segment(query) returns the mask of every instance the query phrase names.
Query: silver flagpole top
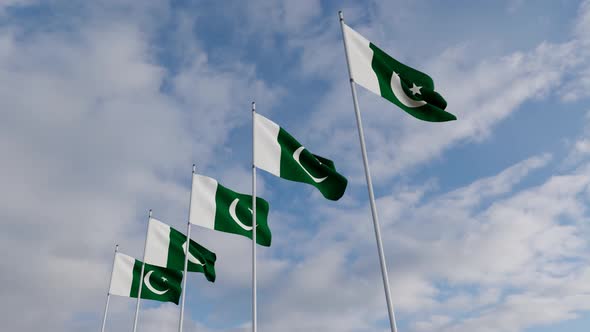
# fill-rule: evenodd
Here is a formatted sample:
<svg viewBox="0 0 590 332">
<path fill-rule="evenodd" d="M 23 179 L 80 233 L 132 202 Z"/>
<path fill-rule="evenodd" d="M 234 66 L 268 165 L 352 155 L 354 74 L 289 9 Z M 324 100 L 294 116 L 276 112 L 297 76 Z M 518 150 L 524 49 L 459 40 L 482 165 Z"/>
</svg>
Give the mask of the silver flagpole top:
<svg viewBox="0 0 590 332">
<path fill-rule="evenodd" d="M 153 217 L 152 216 L 152 209 L 150 209 L 149 212 L 149 218 Z"/>
<path fill-rule="evenodd" d="M 252 105 L 252 111 L 255 112 L 256 108 L 256 104 L 253 100 Z"/>
<path fill-rule="evenodd" d="M 194 163 L 192 166 L 192 173 L 194 174 L 196 171 L 196 166 Z"/>
<path fill-rule="evenodd" d="M 117 244 L 116 243 L 115 252 L 118 252 L 118 249 L 119 245 Z"/>
<path fill-rule="evenodd" d="M 342 11 L 338 11 L 339 18 L 342 22 L 343 18 L 343 12 Z"/>
</svg>

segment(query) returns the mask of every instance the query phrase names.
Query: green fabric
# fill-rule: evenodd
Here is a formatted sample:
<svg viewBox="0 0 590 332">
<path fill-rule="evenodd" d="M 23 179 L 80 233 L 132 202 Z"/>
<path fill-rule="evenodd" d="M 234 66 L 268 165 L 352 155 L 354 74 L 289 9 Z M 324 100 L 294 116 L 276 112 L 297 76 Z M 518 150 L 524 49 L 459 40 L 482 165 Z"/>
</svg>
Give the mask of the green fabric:
<svg viewBox="0 0 590 332">
<path fill-rule="evenodd" d="M 172 302 L 178 305 L 181 292 L 181 285 L 183 274 L 181 271 L 163 268 L 148 264 L 145 264 L 144 271 L 144 275 L 140 278 L 142 262 L 136 259 L 133 269 L 133 278 L 130 297 L 137 298 L 138 296 L 139 285 L 142 284 L 141 298 L 165 302 Z M 162 294 L 157 294 L 152 291 L 144 281 L 145 277 L 149 274 L 149 282 L 152 288 L 158 292 L 165 292 Z"/>
<path fill-rule="evenodd" d="M 380 88 L 381 96 L 394 103 L 408 113 L 417 118 L 425 121 L 436 122 L 442 122 L 456 120 L 454 115 L 445 111 L 447 104 L 443 97 L 438 94 L 434 89 L 434 84 L 432 79 L 427 75 L 403 64 L 399 62 L 384 52 L 372 43 L 369 46 L 373 51 L 372 67 L 377 76 Z M 394 72 L 398 74 L 400 78 L 402 87 L 406 95 L 413 99 L 426 102 L 428 104 L 418 107 L 409 107 L 401 103 L 394 94 L 391 87 L 391 79 Z M 415 86 L 421 87 L 420 92 L 415 94 L 409 89 Z"/>
<path fill-rule="evenodd" d="M 215 267 L 216 255 L 193 240 L 190 239 L 189 252 L 204 265 L 196 264 L 188 260 L 187 270 L 191 272 L 202 272 L 209 281 L 214 282 L 216 277 L 215 272 Z M 184 262 L 185 258 L 183 246 L 187 239 L 185 235 L 171 227 L 170 228 L 170 239 L 168 253 L 167 268 L 184 271 Z"/>
<path fill-rule="evenodd" d="M 337 200 L 343 196 L 347 186 L 347 179 L 337 172 L 333 162 L 331 160 L 312 154 L 306 149 L 301 150 L 298 158 L 299 164 L 295 158 L 297 150 L 301 148 L 301 144 L 282 128 L 280 128 L 278 136 L 278 142 L 281 148 L 280 167 L 280 177 L 288 180 L 310 184 L 316 187 L 326 199 Z"/>
<path fill-rule="evenodd" d="M 216 204 L 216 208 L 214 229 L 219 231 L 242 235 L 252 239 L 252 196 L 243 194 L 237 193 L 219 184 L 218 184 L 215 198 Z M 267 221 L 269 206 L 268 202 L 258 196 L 256 199 L 257 211 L 257 227 L 256 240 L 257 244 L 267 247 L 271 245 L 271 233 Z M 235 218 L 231 214 L 230 209 L 234 200 L 238 200 L 235 204 Z"/>
</svg>

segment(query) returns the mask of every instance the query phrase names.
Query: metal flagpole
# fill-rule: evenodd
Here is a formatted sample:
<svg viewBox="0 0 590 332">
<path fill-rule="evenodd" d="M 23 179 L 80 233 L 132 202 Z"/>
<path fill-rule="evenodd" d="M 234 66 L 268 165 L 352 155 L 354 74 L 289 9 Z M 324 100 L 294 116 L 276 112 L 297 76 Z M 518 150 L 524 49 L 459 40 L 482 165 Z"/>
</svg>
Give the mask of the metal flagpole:
<svg viewBox="0 0 590 332">
<path fill-rule="evenodd" d="M 137 327 L 138 317 L 140 306 L 141 293 L 143 286 L 143 280 L 145 264 L 145 254 L 147 243 L 147 238 L 148 232 L 146 229 L 146 239 L 144 243 L 144 252 L 142 262 L 142 266 L 140 275 L 139 286 L 138 292 L 136 309 L 133 328 L 133 332 L 136 332 Z M 149 224 L 149 220 L 152 216 L 152 211 L 150 208 L 148 218 L 148 222 Z"/>
<path fill-rule="evenodd" d="M 393 332 L 397 332 L 397 329 L 395 317 L 391 296 L 386 264 L 380 230 L 372 183 L 368 162 L 365 142 L 361 118 L 355 84 L 351 74 L 350 59 L 348 53 L 348 47 L 344 33 L 344 21 L 342 11 L 339 11 L 339 17 L 342 34 L 343 39 L 351 89 L 355 113 L 362 154 L 366 180 L 367 184 L 371 210 L 372 214 L 374 229 L 377 245 L 386 299 L 391 330 Z"/>
<path fill-rule="evenodd" d="M 104 312 L 102 325 L 101 332 L 104 332 L 105 330 L 106 321 L 107 317 L 108 310 L 110 297 L 110 290 L 112 282 L 112 274 L 114 270 L 115 265 L 115 261 L 116 255 L 118 251 L 118 243 L 115 248 L 115 252 L 114 254 L 112 270 L 111 277 L 109 284 L 109 290 L 108 288 L 106 303 Z"/>
<path fill-rule="evenodd" d="M 256 145 L 255 138 L 255 117 L 256 111 L 255 102 L 252 102 L 252 176 L 252 233 L 253 231 L 252 238 L 252 331 L 257 332 L 257 297 L 256 252 L 256 237 L 257 233 L 256 210 L 256 177 L 255 154 Z"/>
<path fill-rule="evenodd" d="M 184 311 L 185 302 L 186 294 L 186 285 L 188 274 L 187 275 L 188 263 L 188 255 L 190 246 L 191 232 L 191 226 L 190 219 L 191 213 L 192 191 L 194 176 L 196 169 L 195 163 L 193 164 L 191 182 L 191 191 L 189 197 L 189 207 L 187 227 L 187 236 L 185 258 L 184 265 L 183 286 L 181 290 L 182 299 L 181 306 L 179 324 L 179 332 L 182 332 L 183 327 Z"/>
</svg>

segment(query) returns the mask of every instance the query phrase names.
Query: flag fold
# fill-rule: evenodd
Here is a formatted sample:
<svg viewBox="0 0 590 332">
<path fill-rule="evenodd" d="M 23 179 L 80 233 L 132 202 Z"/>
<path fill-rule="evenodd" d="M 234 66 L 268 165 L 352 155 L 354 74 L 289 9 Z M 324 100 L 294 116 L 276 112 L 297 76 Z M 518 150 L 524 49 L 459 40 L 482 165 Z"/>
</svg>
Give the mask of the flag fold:
<svg viewBox="0 0 590 332">
<path fill-rule="evenodd" d="M 150 218 L 148 226 L 148 231 L 145 255 L 145 263 L 176 270 L 184 271 L 184 266 L 187 243 L 187 236 L 166 224 L 154 218 Z M 216 255 L 193 240 L 190 240 L 188 258 L 187 271 L 204 273 L 208 281 L 215 282 L 215 267 Z"/>
<path fill-rule="evenodd" d="M 111 285 L 109 293 L 115 295 L 134 298 L 138 298 L 139 287 L 142 287 L 141 292 L 141 298 L 165 302 L 172 302 L 178 305 L 181 292 L 181 283 L 183 275 L 181 271 L 163 268 L 148 264 L 145 264 L 143 277 L 141 273 L 142 262 L 122 253 L 116 253 L 114 266 L 111 278 Z"/>
<path fill-rule="evenodd" d="M 197 174 L 193 174 L 193 182 L 190 209 L 190 222 L 199 226 L 219 231 L 241 235 L 252 239 L 252 221 L 253 217 L 252 204 L 252 196 L 235 192 L 219 184 L 215 179 L 205 176 Z M 267 221 L 269 209 L 269 205 L 267 201 L 257 196 L 256 201 L 257 212 L 256 217 L 257 228 L 256 239 L 257 244 L 264 246 L 271 246 L 271 233 Z"/>
<path fill-rule="evenodd" d="M 434 90 L 434 82 L 428 75 L 401 63 L 386 53 L 350 27 L 344 24 L 343 29 L 348 51 L 351 75 L 354 82 L 390 101 L 411 115 L 422 120 L 432 122 L 442 122 L 456 120 L 454 115 L 445 111 L 447 104 L 443 97 Z"/>
<path fill-rule="evenodd" d="M 289 180 L 310 184 L 318 189 L 325 198 L 332 200 L 339 200 L 343 195 L 347 186 L 347 179 L 337 172 L 333 161 L 311 153 L 292 136 L 277 124 L 262 115 L 255 113 L 254 118 L 255 133 L 254 137 L 255 151 L 254 165 L 276 176 Z"/>
</svg>

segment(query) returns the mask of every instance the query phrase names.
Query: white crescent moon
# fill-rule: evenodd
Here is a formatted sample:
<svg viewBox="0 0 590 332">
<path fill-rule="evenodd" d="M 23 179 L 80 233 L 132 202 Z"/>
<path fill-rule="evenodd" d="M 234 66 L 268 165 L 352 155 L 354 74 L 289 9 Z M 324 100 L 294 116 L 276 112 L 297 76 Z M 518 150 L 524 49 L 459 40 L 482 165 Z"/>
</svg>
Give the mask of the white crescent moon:
<svg viewBox="0 0 590 332">
<path fill-rule="evenodd" d="M 300 155 L 303 150 L 305 150 L 305 147 L 301 146 L 293 153 L 293 157 L 295 160 L 304 171 L 314 182 L 319 183 L 323 182 L 328 177 L 318 178 L 315 177 L 307 171 L 304 166 L 300 163 L 299 158 Z"/>
<path fill-rule="evenodd" d="M 242 223 L 239 219 L 236 214 L 236 208 L 239 201 L 238 197 L 237 199 L 234 199 L 230 205 L 229 210 L 230 215 L 235 222 L 243 229 L 247 231 L 251 231 L 253 228 L 252 226 L 248 226 Z"/>
<path fill-rule="evenodd" d="M 407 107 L 414 108 L 420 107 L 427 104 L 425 101 L 415 100 L 406 95 L 401 85 L 401 81 L 399 75 L 395 72 L 393 72 L 390 84 L 392 91 L 395 96 L 401 103 Z"/>
<path fill-rule="evenodd" d="M 187 247 L 188 239 L 182 246 L 183 249 L 186 255 L 188 252 L 188 261 L 192 262 L 191 263 L 203 266 L 206 265 L 203 263 L 191 253 L 188 251 Z"/>
<path fill-rule="evenodd" d="M 144 282 L 147 288 L 152 292 L 157 295 L 162 295 L 166 293 L 170 289 L 163 290 L 165 291 L 160 291 L 156 289 L 151 285 L 150 281 L 150 277 L 151 275 L 154 271 L 152 270 L 147 273 L 144 278 Z"/>
</svg>

